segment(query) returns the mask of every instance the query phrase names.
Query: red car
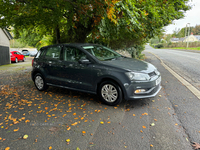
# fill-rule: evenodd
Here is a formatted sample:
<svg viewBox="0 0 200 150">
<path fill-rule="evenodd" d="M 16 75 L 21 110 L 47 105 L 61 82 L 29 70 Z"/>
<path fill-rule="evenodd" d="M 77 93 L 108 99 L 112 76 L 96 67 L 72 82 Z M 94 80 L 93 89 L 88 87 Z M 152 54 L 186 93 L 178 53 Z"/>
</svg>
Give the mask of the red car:
<svg viewBox="0 0 200 150">
<path fill-rule="evenodd" d="M 18 51 L 12 51 L 10 52 L 11 62 L 15 62 L 18 63 L 20 61 L 25 61 L 25 56 Z"/>
</svg>

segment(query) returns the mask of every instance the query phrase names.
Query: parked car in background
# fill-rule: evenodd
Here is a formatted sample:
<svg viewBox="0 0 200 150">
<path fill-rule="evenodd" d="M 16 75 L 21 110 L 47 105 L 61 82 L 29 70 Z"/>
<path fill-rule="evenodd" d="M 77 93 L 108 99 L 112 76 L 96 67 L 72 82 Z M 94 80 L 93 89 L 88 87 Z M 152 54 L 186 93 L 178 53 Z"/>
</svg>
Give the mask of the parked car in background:
<svg viewBox="0 0 200 150">
<path fill-rule="evenodd" d="M 17 62 L 21 61 L 25 61 L 25 56 L 21 53 L 18 51 L 11 51 L 10 54 L 11 62 L 19 63 Z"/>
<path fill-rule="evenodd" d="M 38 51 L 37 50 L 37 49 L 30 51 L 30 55 L 31 57 L 35 57 Z"/>
<path fill-rule="evenodd" d="M 22 50 L 22 54 L 25 56 L 29 56 L 30 54 L 31 53 L 27 50 Z"/>
<path fill-rule="evenodd" d="M 46 90 L 50 86 L 54 86 L 96 94 L 98 94 L 101 101 L 108 105 L 116 105 L 120 103 L 123 99 L 130 100 L 153 97 L 160 91 L 161 87 L 161 76 L 159 71 L 151 64 L 137 59 L 129 58 L 125 57 L 114 51 L 104 46 L 93 44 L 82 44 L 61 44 L 49 46 L 41 48 L 35 57 L 32 62 L 32 66 L 33 66 L 31 75 L 37 89 L 40 91 Z"/>
</svg>

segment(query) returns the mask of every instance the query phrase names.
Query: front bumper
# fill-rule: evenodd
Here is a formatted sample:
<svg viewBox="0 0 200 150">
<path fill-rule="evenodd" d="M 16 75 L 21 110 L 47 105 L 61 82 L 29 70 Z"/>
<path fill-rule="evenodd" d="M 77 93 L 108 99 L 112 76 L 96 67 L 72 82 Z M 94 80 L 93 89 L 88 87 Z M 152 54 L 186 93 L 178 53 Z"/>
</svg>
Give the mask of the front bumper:
<svg viewBox="0 0 200 150">
<path fill-rule="evenodd" d="M 125 87 L 126 89 L 127 97 L 125 97 L 126 100 L 130 100 L 141 99 L 146 98 L 155 97 L 161 89 L 162 88 L 161 83 L 161 78 L 160 76 L 155 78 L 150 81 L 142 82 L 132 82 L 129 86 Z M 145 89 L 145 92 L 139 93 L 135 93 L 136 89 L 137 90 L 140 89 Z M 158 81 L 159 79 L 159 83 Z"/>
</svg>

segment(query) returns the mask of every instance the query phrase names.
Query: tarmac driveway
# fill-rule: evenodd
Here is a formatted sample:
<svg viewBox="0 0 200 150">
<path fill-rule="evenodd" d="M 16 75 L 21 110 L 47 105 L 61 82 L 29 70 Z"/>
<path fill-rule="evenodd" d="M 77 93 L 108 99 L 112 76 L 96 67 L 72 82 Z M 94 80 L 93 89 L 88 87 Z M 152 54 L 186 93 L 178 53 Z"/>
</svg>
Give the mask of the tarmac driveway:
<svg viewBox="0 0 200 150">
<path fill-rule="evenodd" d="M 97 96 L 65 89 L 50 87 L 47 91 L 41 92 L 36 89 L 31 78 L 31 58 L 24 63 L 14 64 L 6 66 L 0 66 L 0 150 L 8 149 L 21 150 L 43 150 L 47 149 L 62 150 L 136 150 L 164 149 L 175 150 L 188 150 L 192 149 L 189 138 L 182 127 L 175 113 L 172 105 L 168 99 L 164 89 L 154 98 L 124 102 L 117 106 L 108 106 L 100 103 Z M 154 57 L 152 60 L 161 72 L 171 78 L 170 82 L 175 83 L 174 79 L 159 63 Z M 164 78 L 162 84 L 168 87 L 167 82 Z M 183 86 L 178 84 L 176 86 Z"/>
</svg>

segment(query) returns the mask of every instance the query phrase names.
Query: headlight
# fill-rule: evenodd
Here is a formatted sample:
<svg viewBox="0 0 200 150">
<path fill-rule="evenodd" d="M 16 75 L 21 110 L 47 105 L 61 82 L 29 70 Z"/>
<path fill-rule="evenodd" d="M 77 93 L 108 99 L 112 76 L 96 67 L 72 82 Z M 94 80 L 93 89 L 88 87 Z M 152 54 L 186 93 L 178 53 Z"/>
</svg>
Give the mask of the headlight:
<svg viewBox="0 0 200 150">
<path fill-rule="evenodd" d="M 155 73 L 158 75 L 160 75 L 160 73 L 156 68 Z"/>
<path fill-rule="evenodd" d="M 150 79 L 150 76 L 148 74 L 140 73 L 131 72 L 127 72 L 126 75 L 128 76 L 130 80 L 134 80 L 145 81 Z"/>
</svg>

